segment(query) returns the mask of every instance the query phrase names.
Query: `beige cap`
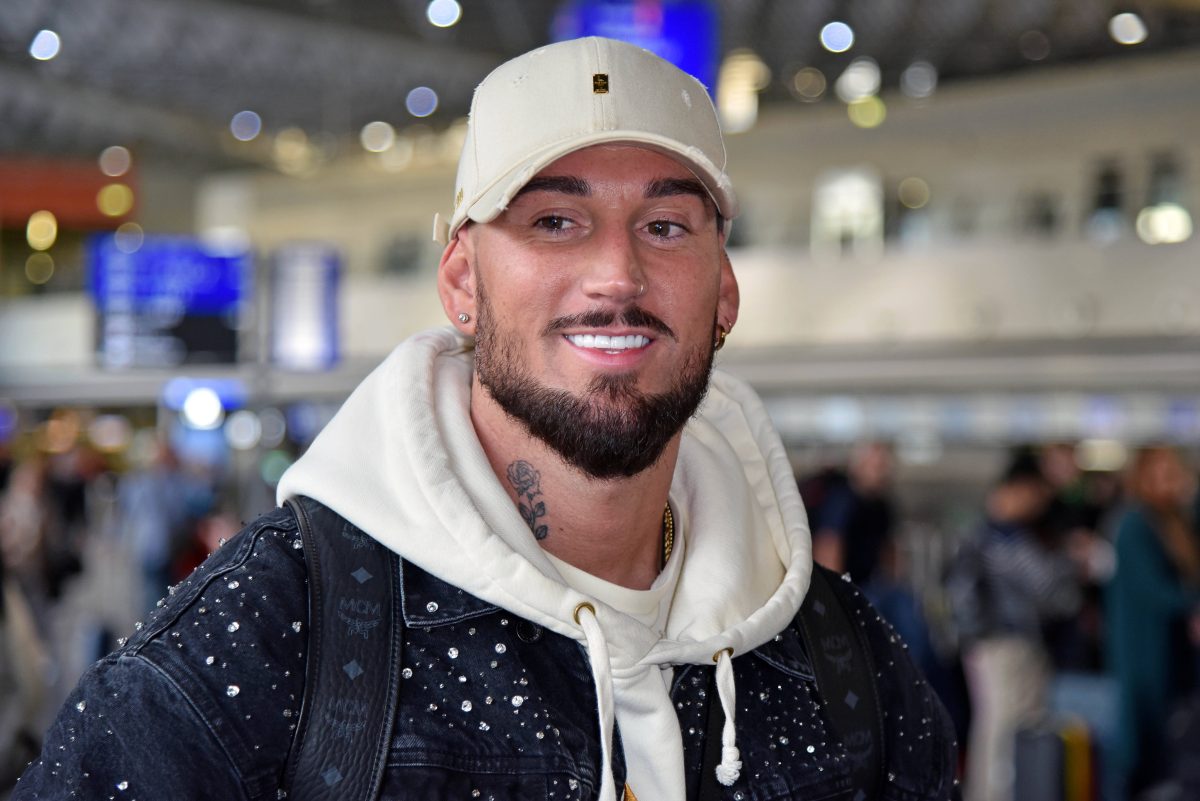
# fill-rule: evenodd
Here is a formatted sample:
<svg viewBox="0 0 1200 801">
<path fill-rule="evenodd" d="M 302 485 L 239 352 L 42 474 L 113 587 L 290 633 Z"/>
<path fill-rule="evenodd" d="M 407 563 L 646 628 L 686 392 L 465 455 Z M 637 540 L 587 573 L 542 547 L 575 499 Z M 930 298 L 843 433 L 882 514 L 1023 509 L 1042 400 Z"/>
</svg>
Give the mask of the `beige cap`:
<svg viewBox="0 0 1200 801">
<path fill-rule="evenodd" d="M 448 221 L 435 217 L 434 239 L 445 245 L 467 219 L 487 223 L 500 214 L 518 191 L 542 168 L 568 153 L 599 143 L 631 143 L 664 153 L 688 167 L 705 186 L 727 221 L 737 216 L 737 201 L 725 170 L 726 154 L 716 113 L 705 87 L 696 79 L 648 51 L 617 40 L 589 37 L 549 45 L 505 62 L 486 77 L 476 89 L 458 169 L 453 211 Z"/>
</svg>

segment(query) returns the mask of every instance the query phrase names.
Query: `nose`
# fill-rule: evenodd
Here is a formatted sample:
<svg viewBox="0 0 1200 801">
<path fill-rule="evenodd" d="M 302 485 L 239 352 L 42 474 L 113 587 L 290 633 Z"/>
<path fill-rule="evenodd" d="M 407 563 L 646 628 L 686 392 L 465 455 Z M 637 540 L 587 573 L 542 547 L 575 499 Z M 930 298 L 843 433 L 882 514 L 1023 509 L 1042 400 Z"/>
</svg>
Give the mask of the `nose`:
<svg viewBox="0 0 1200 801">
<path fill-rule="evenodd" d="M 596 249 L 586 257 L 586 264 L 580 288 L 589 298 L 610 300 L 619 303 L 631 302 L 645 291 L 645 275 L 638 257 L 636 240 L 632 233 L 615 228 L 593 239 Z"/>
</svg>

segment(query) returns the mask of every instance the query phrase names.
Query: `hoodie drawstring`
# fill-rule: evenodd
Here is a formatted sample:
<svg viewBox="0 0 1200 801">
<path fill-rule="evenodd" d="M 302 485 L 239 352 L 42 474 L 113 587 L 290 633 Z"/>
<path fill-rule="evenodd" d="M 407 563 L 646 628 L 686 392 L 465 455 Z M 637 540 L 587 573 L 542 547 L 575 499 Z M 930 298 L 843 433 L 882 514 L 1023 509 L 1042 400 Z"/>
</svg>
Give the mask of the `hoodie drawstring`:
<svg viewBox="0 0 1200 801">
<path fill-rule="evenodd" d="M 718 780 L 722 785 L 729 786 L 735 783 L 740 776 L 742 765 L 738 748 L 736 747 L 734 718 L 736 694 L 732 664 L 732 648 L 726 648 L 714 654 L 713 658 L 716 663 L 716 681 L 719 699 L 726 717 L 722 733 L 722 759 L 715 772 Z"/>
<path fill-rule="evenodd" d="M 612 774 L 611 753 L 614 725 L 614 715 L 613 700 L 614 692 L 608 648 L 603 632 L 596 618 L 595 609 L 590 603 L 584 602 L 577 605 L 574 611 L 574 619 L 583 631 L 591 670 L 596 689 L 602 752 L 600 799 L 604 801 L 616 801 L 616 792 Z"/>
</svg>

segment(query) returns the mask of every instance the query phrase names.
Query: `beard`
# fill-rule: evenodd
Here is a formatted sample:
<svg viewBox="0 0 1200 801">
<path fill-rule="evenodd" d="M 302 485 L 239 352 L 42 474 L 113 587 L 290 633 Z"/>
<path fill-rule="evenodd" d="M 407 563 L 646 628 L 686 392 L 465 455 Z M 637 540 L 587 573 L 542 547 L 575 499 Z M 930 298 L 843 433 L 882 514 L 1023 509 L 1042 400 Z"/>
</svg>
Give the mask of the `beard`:
<svg viewBox="0 0 1200 801">
<path fill-rule="evenodd" d="M 475 367 L 480 383 L 507 414 L 525 426 L 529 433 L 553 449 L 567 464 L 598 480 L 634 476 L 656 463 L 674 436 L 695 412 L 707 392 L 714 354 L 712 341 L 689 352 L 672 386 L 662 393 L 645 393 L 638 389 L 636 374 L 596 374 L 581 395 L 543 385 L 529 370 L 521 355 L 522 342 L 512 333 L 499 328 L 481 281 L 477 281 L 478 318 L 476 328 Z M 672 334 L 664 322 L 636 306 L 622 312 L 594 310 L 577 317 L 558 319 L 547 326 L 547 333 L 574 325 L 601 327 L 619 323 Z"/>
</svg>

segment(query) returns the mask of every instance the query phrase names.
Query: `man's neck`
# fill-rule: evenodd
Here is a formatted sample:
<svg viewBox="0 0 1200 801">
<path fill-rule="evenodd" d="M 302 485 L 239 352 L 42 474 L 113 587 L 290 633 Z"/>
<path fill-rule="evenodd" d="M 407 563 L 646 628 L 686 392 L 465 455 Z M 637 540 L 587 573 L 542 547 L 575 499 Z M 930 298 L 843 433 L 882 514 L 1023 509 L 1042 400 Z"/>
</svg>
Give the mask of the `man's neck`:
<svg viewBox="0 0 1200 801">
<path fill-rule="evenodd" d="M 661 569 L 664 510 L 679 448 L 679 434 L 673 439 L 657 462 L 634 477 L 599 480 L 568 464 L 546 444 L 530 435 L 524 425 L 506 414 L 477 383 L 472 388 L 471 419 L 491 467 L 541 545 L 549 553 L 571 565 L 607 581 L 633 589 L 649 589 Z"/>
</svg>

